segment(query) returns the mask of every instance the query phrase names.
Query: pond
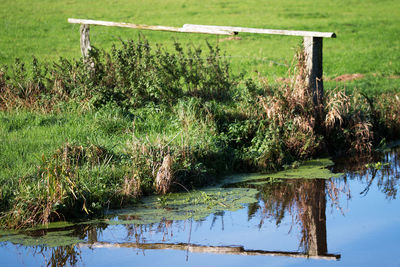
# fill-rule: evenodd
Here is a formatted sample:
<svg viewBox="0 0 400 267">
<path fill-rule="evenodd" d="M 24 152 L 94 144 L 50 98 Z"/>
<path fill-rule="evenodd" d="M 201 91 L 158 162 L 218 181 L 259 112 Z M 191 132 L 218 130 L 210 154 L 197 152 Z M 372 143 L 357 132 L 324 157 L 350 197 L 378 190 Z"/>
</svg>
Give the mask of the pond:
<svg viewBox="0 0 400 267">
<path fill-rule="evenodd" d="M 256 175 L 235 177 L 235 184 L 223 185 L 194 192 L 147 198 L 135 208 L 108 212 L 105 219 L 77 224 L 55 223 L 44 229 L 14 232 L 0 232 L 0 266 L 41 265 L 61 266 L 66 265 L 88 266 L 109 265 L 130 266 L 134 265 L 145 266 L 278 266 L 298 265 L 317 266 L 323 265 L 342 266 L 400 266 L 399 250 L 400 246 L 400 202 L 397 195 L 400 185 L 400 149 L 396 148 L 375 158 L 357 159 L 352 157 L 336 161 L 331 171 L 341 174 L 329 179 L 286 179 Z"/>
</svg>

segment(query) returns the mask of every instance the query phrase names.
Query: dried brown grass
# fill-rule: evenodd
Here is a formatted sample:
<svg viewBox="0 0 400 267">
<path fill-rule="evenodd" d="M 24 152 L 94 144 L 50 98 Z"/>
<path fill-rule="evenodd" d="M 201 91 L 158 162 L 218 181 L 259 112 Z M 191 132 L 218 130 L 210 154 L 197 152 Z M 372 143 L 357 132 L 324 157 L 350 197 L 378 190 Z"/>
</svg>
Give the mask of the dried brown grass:
<svg viewBox="0 0 400 267">
<path fill-rule="evenodd" d="M 125 177 L 122 189 L 122 195 L 129 197 L 136 197 L 153 192 L 154 188 L 157 193 L 165 193 L 170 191 L 173 173 L 172 168 L 172 157 L 169 152 L 170 148 L 167 141 L 160 137 L 156 138 L 155 142 L 150 142 L 147 137 L 142 140 L 133 135 L 132 139 L 127 145 L 127 152 L 131 157 L 130 170 Z"/>
<path fill-rule="evenodd" d="M 0 70 L 0 110 L 25 109 L 47 112 L 52 111 L 54 106 L 61 101 L 68 101 L 70 97 L 66 93 L 61 79 L 54 79 L 54 84 L 48 88 L 44 88 L 42 84 L 32 80 L 11 81 L 6 81 L 6 75 L 5 71 Z M 45 94 L 52 97 L 42 97 Z"/>
<path fill-rule="evenodd" d="M 337 138 L 341 137 L 346 144 L 347 150 L 349 152 L 354 152 L 359 154 L 370 153 L 372 150 L 374 138 L 373 123 L 371 116 L 371 109 L 367 99 L 359 93 L 356 90 L 351 97 L 343 91 L 330 91 L 326 97 L 325 114 L 326 114 L 324 122 L 325 130 L 325 138 L 333 143 L 339 142 Z"/>
<path fill-rule="evenodd" d="M 384 94 L 375 99 L 374 110 L 378 118 L 382 125 L 386 130 L 390 139 L 398 139 L 400 136 L 400 92 L 395 94 Z"/>
<path fill-rule="evenodd" d="M 170 190 L 171 185 L 173 181 L 173 174 L 172 169 L 173 159 L 170 155 L 166 155 L 163 160 L 163 162 L 157 173 L 157 175 L 155 181 L 155 188 L 157 193 L 160 194 L 165 194 L 169 192 Z"/>
<path fill-rule="evenodd" d="M 370 153 L 374 143 L 374 138 L 372 114 L 367 98 L 356 92 L 351 96 L 343 90 L 331 90 L 322 98 L 315 96 L 307 83 L 307 75 L 306 71 L 304 53 L 297 52 L 297 64 L 291 70 L 289 77 L 277 91 L 266 90 L 266 95 L 258 97 L 258 103 L 263 111 L 263 115 L 273 124 L 280 128 L 283 133 L 281 138 L 289 152 L 299 158 L 309 157 L 325 151 L 326 148 L 336 149 L 343 149 L 347 152 L 358 153 Z M 391 101 L 382 101 L 386 106 L 381 109 L 386 111 L 383 119 L 389 123 L 387 127 L 395 128 L 394 125 L 398 125 L 398 114 L 390 108 L 399 106 L 397 102 L 399 98 L 395 98 Z M 391 114 L 389 119 L 386 114 Z"/>
<path fill-rule="evenodd" d="M 137 171 L 133 170 L 133 172 L 129 175 L 124 176 L 124 181 L 122 189 L 122 195 L 129 198 L 130 197 L 137 198 L 141 196 L 142 195 L 141 182 L 140 176 L 138 175 Z"/>
<path fill-rule="evenodd" d="M 280 128 L 284 129 L 284 133 L 282 137 L 284 143 L 291 153 L 301 158 L 311 156 L 316 153 L 321 149 L 321 144 L 318 136 L 316 132 L 318 111 L 314 106 L 313 95 L 306 81 L 306 73 L 304 52 L 299 51 L 297 54 L 297 63 L 290 73 L 289 78 L 279 89 L 274 91 L 268 90 L 267 96 L 258 96 L 258 104 L 262 109 L 267 119 Z"/>
</svg>

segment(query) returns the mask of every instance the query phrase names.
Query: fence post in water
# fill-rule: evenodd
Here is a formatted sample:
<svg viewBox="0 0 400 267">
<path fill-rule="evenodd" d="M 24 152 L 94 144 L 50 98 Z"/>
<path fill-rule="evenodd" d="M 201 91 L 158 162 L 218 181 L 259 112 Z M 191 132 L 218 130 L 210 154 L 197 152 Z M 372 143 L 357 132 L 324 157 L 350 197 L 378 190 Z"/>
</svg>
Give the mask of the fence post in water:
<svg viewBox="0 0 400 267">
<path fill-rule="evenodd" d="M 80 43 L 82 56 L 83 58 L 87 58 L 89 56 L 89 52 L 91 49 L 89 34 L 90 30 L 90 26 L 87 24 L 81 24 L 80 29 Z"/>
<path fill-rule="evenodd" d="M 304 44 L 305 62 L 306 72 L 307 76 L 306 79 L 306 83 L 312 91 L 314 104 L 316 107 L 322 103 L 323 95 L 323 82 L 322 78 L 323 72 L 323 37 L 317 37 L 305 36 L 303 46 Z"/>
</svg>

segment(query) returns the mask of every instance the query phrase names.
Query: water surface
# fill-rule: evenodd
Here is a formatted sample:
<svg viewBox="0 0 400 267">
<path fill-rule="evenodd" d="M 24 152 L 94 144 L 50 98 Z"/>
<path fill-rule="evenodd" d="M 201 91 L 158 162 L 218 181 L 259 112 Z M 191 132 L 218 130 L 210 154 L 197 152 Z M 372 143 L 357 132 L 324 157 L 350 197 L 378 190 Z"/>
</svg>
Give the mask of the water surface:
<svg viewBox="0 0 400 267">
<path fill-rule="evenodd" d="M 382 158 L 362 160 L 348 159 L 338 163 L 333 170 L 346 173 L 339 178 L 325 179 L 286 179 L 282 182 L 268 179 L 240 184 L 240 188 L 222 189 L 220 193 L 206 190 L 180 197 L 174 202 L 154 197 L 139 208 L 111 212 L 105 220 L 66 226 L 59 225 L 47 230 L 0 233 L 0 266 L 76 265 L 81 266 L 115 265 L 126 266 L 138 265 L 145 266 L 286 266 L 298 265 L 317 266 L 325 265 L 338 266 L 400 266 L 400 203 L 398 196 L 400 177 L 400 149 L 389 151 Z M 190 202 L 190 206 L 179 206 L 178 200 Z M 365 168 L 366 162 L 381 162 Z M 235 190 L 246 190 L 246 194 L 241 194 Z"/>
</svg>

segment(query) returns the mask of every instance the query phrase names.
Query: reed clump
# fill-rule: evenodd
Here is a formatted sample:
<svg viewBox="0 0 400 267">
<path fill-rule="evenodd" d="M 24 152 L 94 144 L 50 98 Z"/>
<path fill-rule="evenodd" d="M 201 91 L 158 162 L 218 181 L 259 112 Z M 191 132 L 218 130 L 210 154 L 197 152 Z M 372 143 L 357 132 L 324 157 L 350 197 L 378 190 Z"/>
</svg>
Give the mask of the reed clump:
<svg viewBox="0 0 400 267">
<path fill-rule="evenodd" d="M 259 105 L 263 110 L 269 122 L 276 127 L 283 130 L 281 139 L 282 139 L 286 148 L 290 151 L 292 155 L 298 158 L 307 158 L 322 150 L 321 138 L 316 128 L 320 126 L 316 122 L 320 114 L 319 107 L 315 107 L 313 100 L 313 94 L 306 83 L 306 73 L 305 69 L 304 56 L 302 52 L 298 52 L 297 57 L 297 65 L 292 69 L 293 73 L 283 86 L 277 90 L 272 91 L 267 91 L 267 94 L 259 97 Z"/>
<path fill-rule="evenodd" d="M 212 181 L 212 169 L 201 163 L 201 158 L 202 150 L 199 148 L 191 148 L 183 144 L 179 144 L 183 140 L 176 141 L 158 137 L 153 142 L 149 142 L 148 136 L 142 139 L 135 136 L 126 144 L 126 154 L 129 155 L 128 169 L 122 191 L 125 196 L 132 196 L 136 197 L 153 193 L 164 194 L 175 191 L 188 190 L 186 189 L 200 186 Z M 179 137 L 175 136 L 176 140 Z"/>
<path fill-rule="evenodd" d="M 311 157 L 319 154 L 329 152 L 332 156 L 344 153 L 369 154 L 378 143 L 385 138 L 392 139 L 398 137 L 398 129 L 399 123 L 398 116 L 399 112 L 397 95 L 378 97 L 369 97 L 355 90 L 350 96 L 343 90 L 329 90 L 322 99 L 322 103 L 316 105 L 311 90 L 305 82 L 305 67 L 302 54 L 300 51 L 297 56 L 298 60 L 290 79 L 277 90 L 265 90 L 264 95 L 258 96 L 258 104 L 261 109 L 259 115 L 260 119 L 267 118 L 270 126 L 274 127 L 282 143 L 279 146 L 290 154 L 294 158 L 299 159 Z"/>
<path fill-rule="evenodd" d="M 61 148 L 57 149 L 53 155 L 47 157 L 43 156 L 40 164 L 34 174 L 27 177 L 20 178 L 18 182 L 19 185 L 16 191 L 16 196 L 11 202 L 11 206 L 9 210 L 1 213 L 0 220 L 5 228 L 16 228 L 29 227 L 39 224 L 46 224 L 53 221 L 59 220 L 63 220 L 74 215 L 93 212 L 87 202 L 93 202 L 93 197 L 89 196 L 90 192 L 86 186 L 87 180 L 82 170 L 86 166 L 91 168 L 95 165 L 108 162 L 112 157 L 104 148 L 94 145 L 84 146 L 65 143 Z"/>
</svg>

